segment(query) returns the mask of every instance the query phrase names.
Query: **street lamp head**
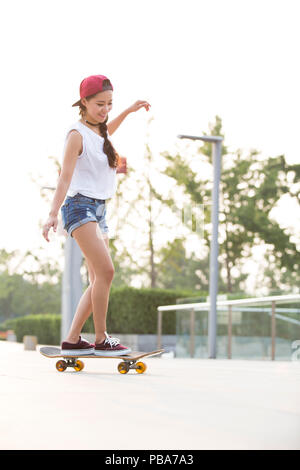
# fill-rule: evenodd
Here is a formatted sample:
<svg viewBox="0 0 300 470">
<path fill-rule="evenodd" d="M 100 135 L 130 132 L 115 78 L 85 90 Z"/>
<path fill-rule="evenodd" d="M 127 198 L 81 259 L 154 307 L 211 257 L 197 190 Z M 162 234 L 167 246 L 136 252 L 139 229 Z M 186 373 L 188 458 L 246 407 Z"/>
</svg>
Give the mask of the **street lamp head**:
<svg viewBox="0 0 300 470">
<path fill-rule="evenodd" d="M 207 142 L 211 142 L 211 143 L 215 142 L 215 143 L 224 141 L 223 140 L 223 137 L 219 136 L 200 136 L 182 135 L 178 135 L 177 137 L 181 139 L 188 138 L 186 139 L 195 140 L 201 140 Z"/>
</svg>

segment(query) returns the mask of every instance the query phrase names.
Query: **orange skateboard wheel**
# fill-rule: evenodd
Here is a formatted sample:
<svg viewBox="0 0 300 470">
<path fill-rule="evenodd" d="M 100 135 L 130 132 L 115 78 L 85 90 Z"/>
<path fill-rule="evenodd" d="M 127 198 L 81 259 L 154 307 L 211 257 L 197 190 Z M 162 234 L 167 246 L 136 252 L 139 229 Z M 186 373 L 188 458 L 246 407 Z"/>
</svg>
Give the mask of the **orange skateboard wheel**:
<svg viewBox="0 0 300 470">
<path fill-rule="evenodd" d="M 81 360 L 77 360 L 74 366 L 74 368 L 76 371 L 80 371 L 84 368 L 84 364 Z"/>
<path fill-rule="evenodd" d="M 129 365 L 125 362 L 122 362 L 118 364 L 118 370 L 121 374 L 125 374 L 128 373 L 129 369 Z"/>
<path fill-rule="evenodd" d="M 146 364 L 140 361 L 136 363 L 136 369 L 137 373 L 141 373 L 140 374 L 145 372 L 147 368 Z"/>
<path fill-rule="evenodd" d="M 56 362 L 56 369 L 60 372 L 61 372 L 65 371 L 67 367 L 67 363 L 64 360 L 60 360 Z"/>
</svg>

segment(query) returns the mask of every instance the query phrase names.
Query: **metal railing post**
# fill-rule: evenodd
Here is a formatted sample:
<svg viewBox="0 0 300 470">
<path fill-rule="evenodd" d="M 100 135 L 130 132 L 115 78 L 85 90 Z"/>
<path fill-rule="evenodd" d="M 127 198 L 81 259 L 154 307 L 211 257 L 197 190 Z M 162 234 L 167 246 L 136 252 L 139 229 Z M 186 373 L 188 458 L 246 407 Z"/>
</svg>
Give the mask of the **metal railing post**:
<svg viewBox="0 0 300 470">
<path fill-rule="evenodd" d="M 231 359 L 232 355 L 232 305 L 229 305 L 228 308 L 228 359 Z"/>
<path fill-rule="evenodd" d="M 272 306 L 271 325 L 271 334 L 272 340 L 271 355 L 271 359 L 274 360 L 275 360 L 275 352 L 276 334 L 276 319 L 275 315 L 276 303 L 275 301 L 272 301 Z"/>
<path fill-rule="evenodd" d="M 190 314 L 190 355 L 193 359 L 195 352 L 195 310 L 193 309 L 191 309 Z"/>
</svg>

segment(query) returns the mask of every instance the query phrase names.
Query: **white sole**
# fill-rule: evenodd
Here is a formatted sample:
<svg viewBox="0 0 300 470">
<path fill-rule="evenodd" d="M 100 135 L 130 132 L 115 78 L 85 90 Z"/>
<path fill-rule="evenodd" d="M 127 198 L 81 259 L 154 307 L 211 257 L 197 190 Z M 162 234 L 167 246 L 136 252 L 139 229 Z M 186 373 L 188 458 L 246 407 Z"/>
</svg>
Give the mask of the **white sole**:
<svg viewBox="0 0 300 470">
<path fill-rule="evenodd" d="M 75 350 L 77 349 L 69 350 L 61 350 L 61 355 L 64 356 L 76 356 L 93 355 L 94 353 L 94 348 L 89 348 L 85 350 L 81 349 Z"/>
<path fill-rule="evenodd" d="M 102 351 L 98 350 L 94 350 L 94 355 L 99 356 L 119 356 L 126 355 L 131 353 L 131 349 L 129 348 L 123 351 L 107 351 L 109 350 Z"/>
</svg>

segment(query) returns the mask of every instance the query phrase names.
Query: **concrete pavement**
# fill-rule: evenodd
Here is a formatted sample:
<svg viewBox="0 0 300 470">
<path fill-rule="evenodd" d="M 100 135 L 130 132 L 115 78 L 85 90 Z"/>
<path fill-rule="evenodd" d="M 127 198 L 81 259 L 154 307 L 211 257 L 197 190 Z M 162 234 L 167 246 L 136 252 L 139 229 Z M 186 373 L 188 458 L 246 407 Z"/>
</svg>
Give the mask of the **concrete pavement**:
<svg viewBox="0 0 300 470">
<path fill-rule="evenodd" d="M 80 373 L 68 368 L 64 373 L 57 372 L 55 367 L 56 359 L 45 358 L 36 351 L 24 351 L 23 344 L 0 341 L 0 449 L 108 449 L 113 450 L 136 449 L 181 449 L 300 449 L 300 361 L 285 362 L 230 360 L 145 358 L 148 369 L 144 374 L 137 374 L 134 370 L 123 376 L 117 371 L 118 359 L 84 359 L 85 367 Z"/>
</svg>

